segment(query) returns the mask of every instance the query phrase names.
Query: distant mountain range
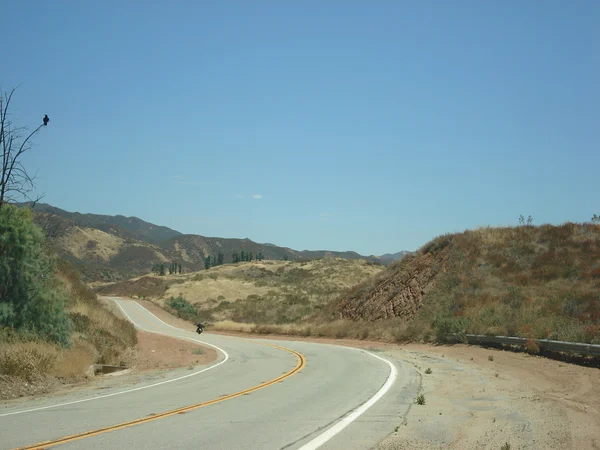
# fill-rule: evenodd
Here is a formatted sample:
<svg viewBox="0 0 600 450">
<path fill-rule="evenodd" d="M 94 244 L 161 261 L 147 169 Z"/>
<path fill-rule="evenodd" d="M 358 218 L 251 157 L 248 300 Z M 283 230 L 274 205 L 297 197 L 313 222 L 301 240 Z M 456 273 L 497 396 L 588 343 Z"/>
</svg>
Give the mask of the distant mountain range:
<svg viewBox="0 0 600 450">
<path fill-rule="evenodd" d="M 381 257 L 373 256 L 364 256 L 352 251 L 340 252 L 324 250 L 311 251 L 307 250 L 300 251 L 271 244 L 262 244 L 246 239 L 210 237 L 181 233 L 166 227 L 153 224 L 135 217 L 115 216 L 69 212 L 44 203 L 38 203 L 33 208 L 36 222 L 44 228 L 59 255 L 79 267 L 86 281 L 116 281 L 148 273 L 155 263 L 166 263 L 176 260 L 187 271 L 195 271 L 203 269 L 206 256 L 217 256 L 220 252 L 224 254 L 225 263 L 232 262 L 232 253 L 236 251 L 252 252 L 255 257 L 261 251 L 266 259 L 279 260 L 308 260 L 326 257 L 337 257 L 347 259 L 364 259 L 387 265 L 407 253 L 386 254 Z M 30 204 L 19 204 L 24 207 Z"/>
<path fill-rule="evenodd" d="M 412 253 L 413 252 L 405 251 L 401 251 L 393 254 L 387 253 L 383 255 L 379 256 L 380 262 L 385 265 L 388 265 L 393 262 L 399 260 L 408 255 Z"/>
</svg>

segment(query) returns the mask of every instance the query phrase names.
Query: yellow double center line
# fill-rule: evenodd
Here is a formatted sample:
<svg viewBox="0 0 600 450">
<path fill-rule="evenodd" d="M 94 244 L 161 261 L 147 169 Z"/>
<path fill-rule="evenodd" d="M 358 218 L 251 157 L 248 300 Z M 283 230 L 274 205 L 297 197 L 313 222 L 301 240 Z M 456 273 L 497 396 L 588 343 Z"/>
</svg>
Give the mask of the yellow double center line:
<svg viewBox="0 0 600 450">
<path fill-rule="evenodd" d="M 77 434 L 64 437 L 59 439 L 39 443 L 29 446 L 21 447 L 17 450 L 34 449 L 41 450 L 49 446 L 55 446 L 90 437 L 146 423 L 190 411 L 245 395 L 275 384 L 299 372 L 306 365 L 306 360 L 304 356 L 298 352 L 278 345 L 253 342 L 253 343 L 267 346 L 279 349 L 295 355 L 297 359 L 297 364 L 293 369 L 278 377 L 250 388 L 235 393 L 222 396 L 218 398 L 200 403 L 187 406 L 135 420 Z"/>
</svg>

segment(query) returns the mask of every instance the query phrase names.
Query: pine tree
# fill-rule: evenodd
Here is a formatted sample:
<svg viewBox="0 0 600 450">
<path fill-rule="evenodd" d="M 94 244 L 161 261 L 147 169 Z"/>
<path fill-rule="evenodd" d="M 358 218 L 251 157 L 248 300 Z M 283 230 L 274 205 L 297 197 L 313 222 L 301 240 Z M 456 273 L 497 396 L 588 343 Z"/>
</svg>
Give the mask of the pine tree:
<svg viewBox="0 0 600 450">
<path fill-rule="evenodd" d="M 238 252 L 236 251 L 235 250 L 232 254 L 232 262 L 235 264 L 239 262 L 240 260 L 240 256 Z"/>
<path fill-rule="evenodd" d="M 211 265 L 211 257 L 210 255 L 205 258 L 205 260 L 204 265 L 206 270 L 210 269 Z"/>
<path fill-rule="evenodd" d="M 251 262 L 253 258 L 253 254 L 252 252 L 248 252 L 247 257 L 247 261 Z"/>
<path fill-rule="evenodd" d="M 166 269 L 164 263 L 160 263 L 159 268 L 159 276 L 164 276 L 166 272 Z"/>
<path fill-rule="evenodd" d="M 246 260 L 246 254 L 242 249 L 240 256 L 240 260 L 243 262 L 247 261 Z"/>
<path fill-rule="evenodd" d="M 179 274 L 183 273 L 182 272 L 182 266 L 180 263 L 178 267 Z"/>
<path fill-rule="evenodd" d="M 258 251 L 260 252 L 258 253 L 256 258 L 259 262 L 260 261 L 264 260 L 264 255 L 262 251 Z"/>
<path fill-rule="evenodd" d="M 218 265 L 223 265 L 224 263 L 224 255 L 221 251 L 220 253 L 219 251 L 217 261 L 218 259 Z"/>
</svg>

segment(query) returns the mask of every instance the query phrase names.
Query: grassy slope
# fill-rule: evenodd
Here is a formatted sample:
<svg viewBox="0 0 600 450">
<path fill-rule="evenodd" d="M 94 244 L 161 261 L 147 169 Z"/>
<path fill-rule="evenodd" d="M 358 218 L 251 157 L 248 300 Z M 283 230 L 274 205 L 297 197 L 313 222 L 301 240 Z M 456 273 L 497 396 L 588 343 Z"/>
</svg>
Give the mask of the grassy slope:
<svg viewBox="0 0 600 450">
<path fill-rule="evenodd" d="M 297 335 L 380 339 L 390 341 L 433 340 L 447 333 L 466 332 L 499 335 L 515 335 L 537 339 L 544 338 L 600 344 L 600 225 L 568 223 L 560 226 L 501 228 L 486 228 L 438 237 L 413 254 L 339 296 L 310 318 L 299 323 L 274 325 L 246 326 L 230 323 L 218 325 L 221 329 Z"/>
<path fill-rule="evenodd" d="M 331 307 L 338 315 L 345 317 L 358 310 L 367 318 L 378 310 L 394 310 L 394 315 L 406 318 L 399 327 L 409 328 L 397 334 L 413 338 L 430 338 L 434 333 L 461 332 L 557 339 L 582 342 L 600 343 L 600 225 L 567 223 L 561 226 L 527 226 L 512 228 L 486 228 L 440 237 L 427 244 L 414 255 L 392 266 L 378 279 L 358 287 L 349 296 L 337 300 Z M 395 288 L 386 290 L 392 283 Z"/>
<path fill-rule="evenodd" d="M 217 320 L 216 328 L 259 332 L 319 336 L 367 338 L 401 341 L 410 340 L 432 340 L 447 333 L 461 332 L 557 339 L 600 344 L 600 225 L 567 223 L 561 226 L 486 228 L 438 237 L 413 254 L 385 269 L 360 263 L 370 271 L 357 271 L 356 261 L 334 262 L 324 260 L 308 263 L 272 262 L 223 266 L 193 275 L 162 277 L 145 277 L 118 286 L 122 295 L 144 295 L 162 299 L 180 295 L 189 300 L 201 315 Z M 105 292 L 116 289 L 113 284 Z"/>
<path fill-rule="evenodd" d="M 302 262 L 270 261 L 230 264 L 195 273 L 160 277 L 156 276 L 147 276 L 102 287 L 100 293 L 149 298 L 164 306 L 164 301 L 172 297 L 181 296 L 194 305 L 201 318 L 216 321 L 232 320 L 236 322 L 263 324 L 288 323 L 301 320 L 313 314 L 346 289 L 382 271 L 384 267 L 361 260 L 325 259 Z"/>
<path fill-rule="evenodd" d="M 82 283 L 77 272 L 66 261 L 60 261 L 57 273 L 62 289 L 66 292 L 69 299 L 68 309 L 73 323 L 72 346 L 68 350 L 36 339 L 29 339 L 7 330 L 0 330 L 0 375 L 15 377 L 29 381 L 35 381 L 45 376 L 51 376 L 63 379 L 75 379 L 82 376 L 91 364 L 99 363 L 119 364 L 127 361 L 128 355 L 132 348 L 137 342 L 136 329 L 128 322 L 119 318 L 102 306 L 95 293 Z"/>
</svg>

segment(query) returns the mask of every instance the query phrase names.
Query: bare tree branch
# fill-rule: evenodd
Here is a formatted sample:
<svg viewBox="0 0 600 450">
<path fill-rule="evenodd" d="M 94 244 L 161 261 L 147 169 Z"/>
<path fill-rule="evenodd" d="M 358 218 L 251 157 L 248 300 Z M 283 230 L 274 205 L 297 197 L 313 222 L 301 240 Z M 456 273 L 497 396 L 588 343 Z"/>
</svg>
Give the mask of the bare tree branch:
<svg viewBox="0 0 600 450">
<path fill-rule="evenodd" d="M 15 89 L 11 89 L 10 93 L 5 92 L 0 94 L 0 140 L 2 152 L 2 166 L 0 176 L 0 209 L 4 203 L 16 200 L 10 193 L 15 193 L 25 198 L 29 199 L 29 194 L 35 187 L 34 181 L 35 177 L 30 176 L 20 159 L 24 153 L 31 149 L 31 140 L 49 120 L 45 117 L 44 122 L 40 125 L 24 139 L 21 141 L 22 136 L 26 133 L 26 129 L 21 127 L 13 128 L 9 115 L 10 113 L 10 106 Z"/>
</svg>

